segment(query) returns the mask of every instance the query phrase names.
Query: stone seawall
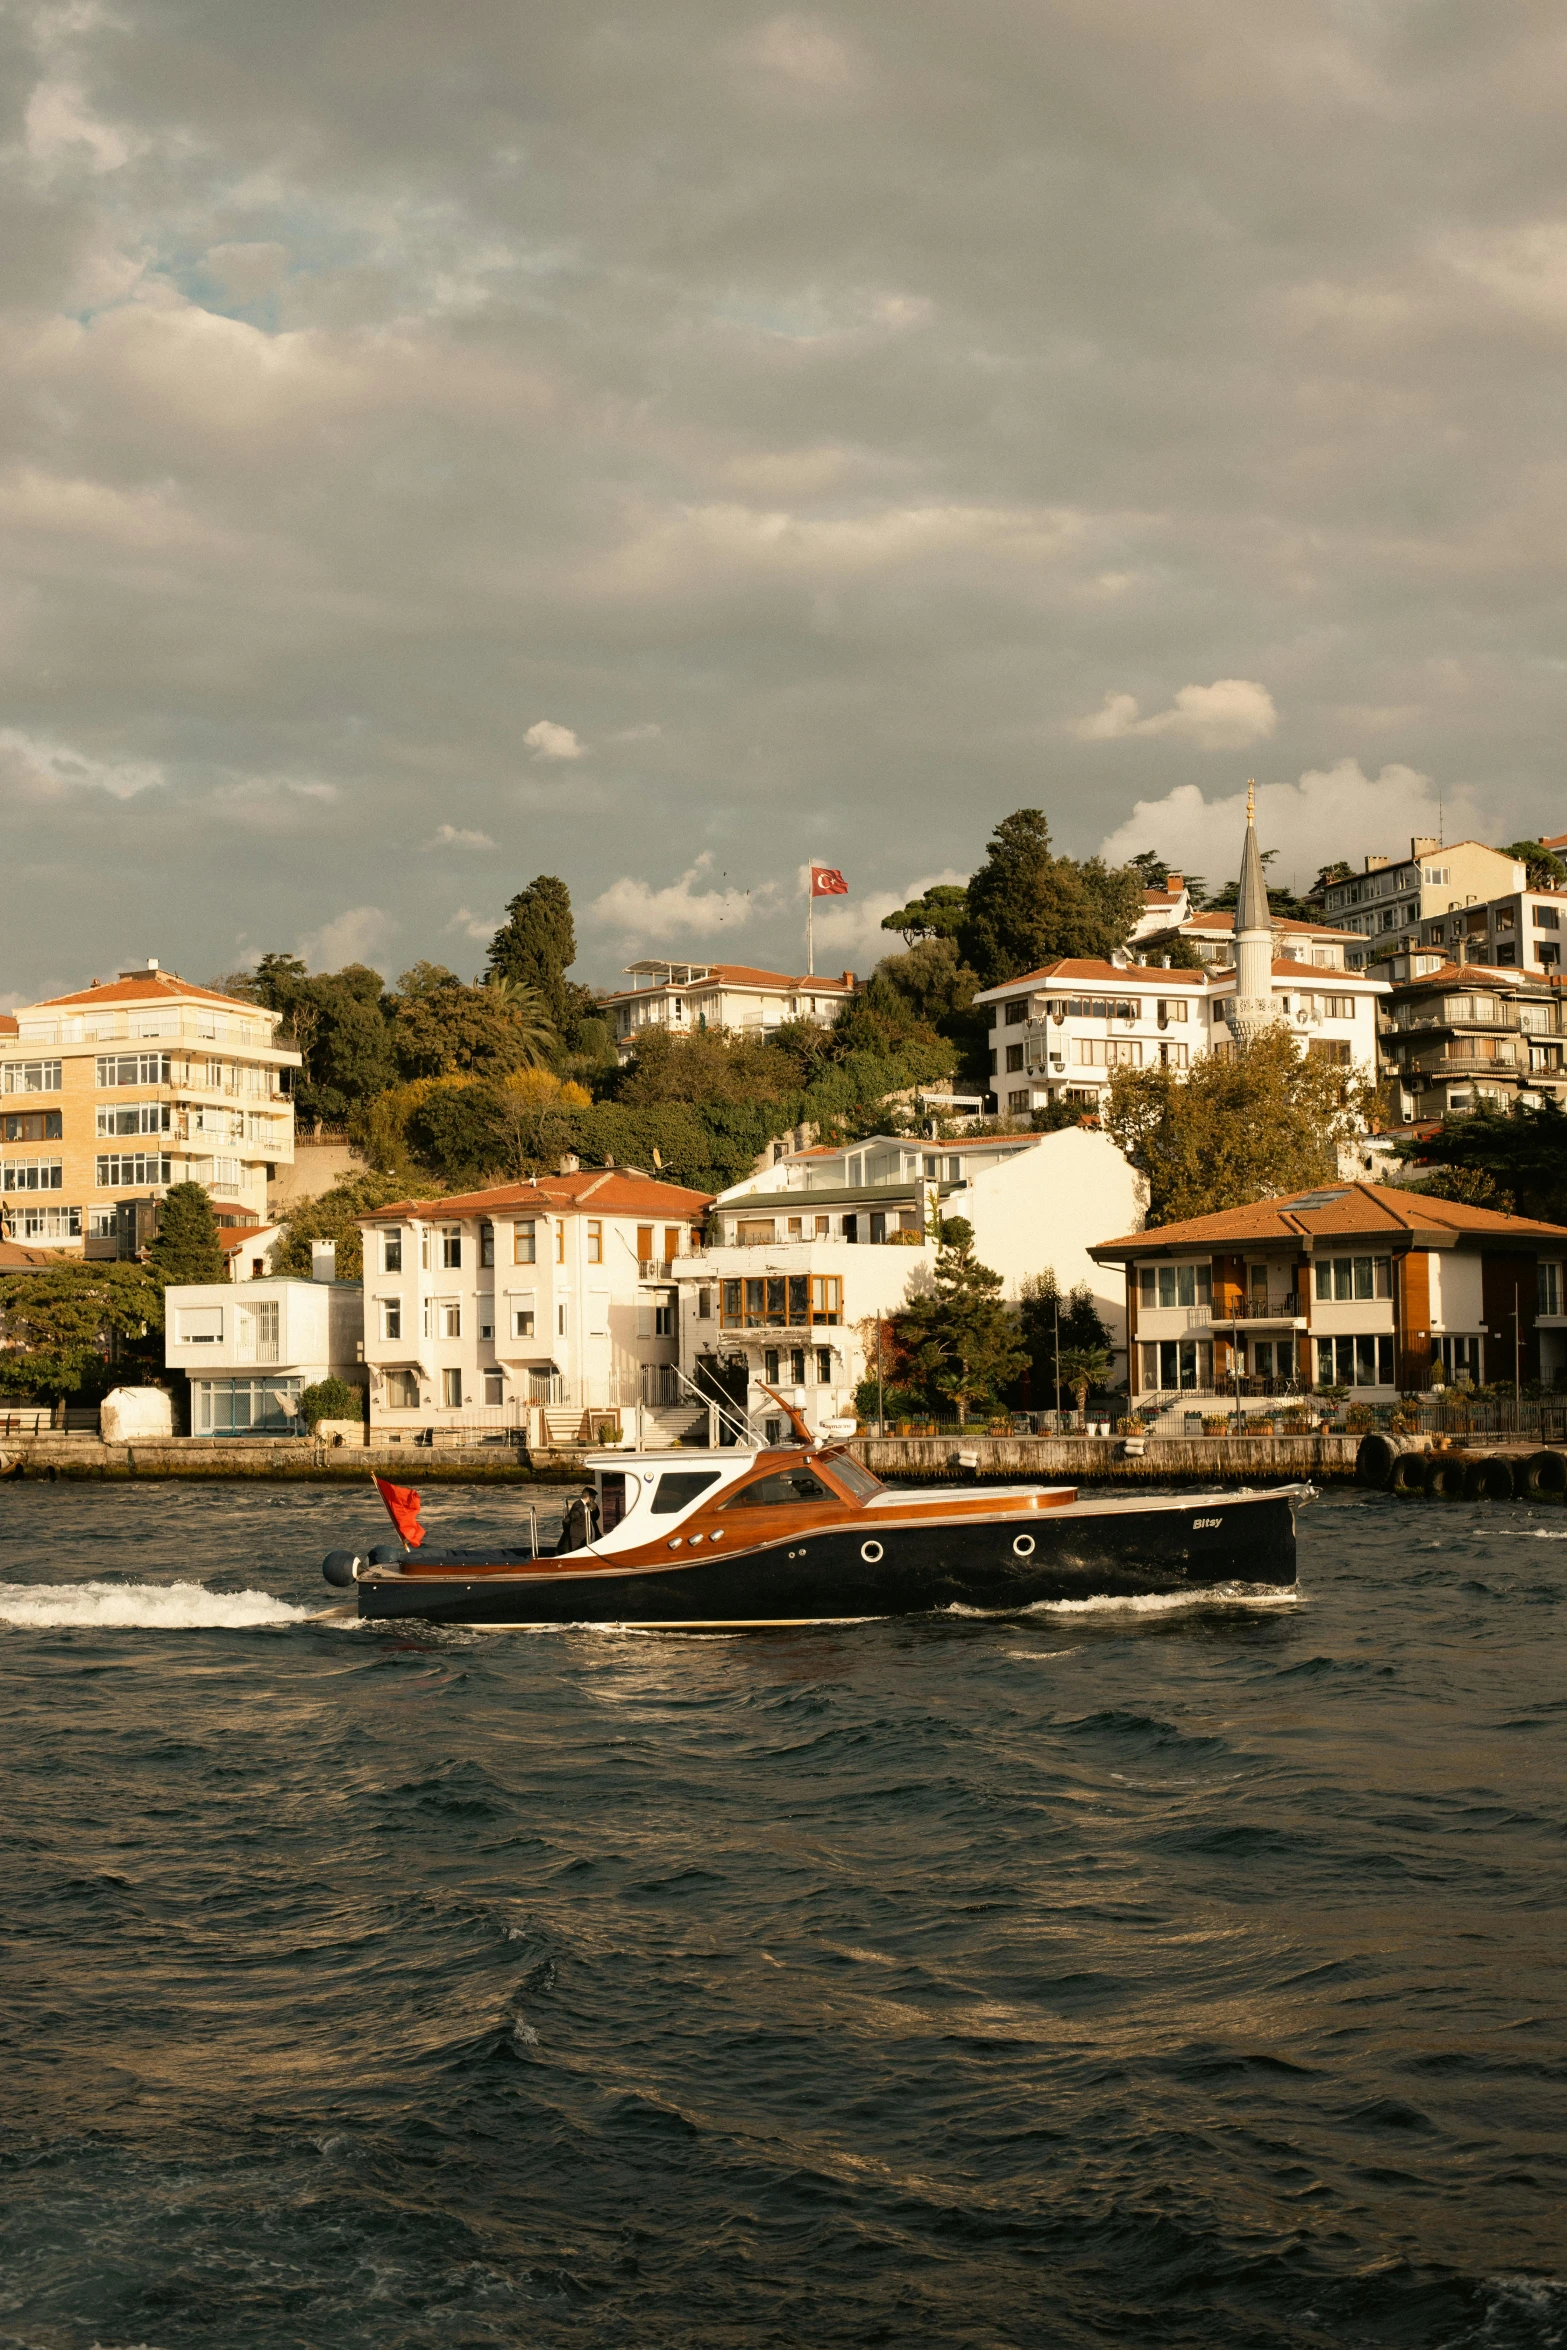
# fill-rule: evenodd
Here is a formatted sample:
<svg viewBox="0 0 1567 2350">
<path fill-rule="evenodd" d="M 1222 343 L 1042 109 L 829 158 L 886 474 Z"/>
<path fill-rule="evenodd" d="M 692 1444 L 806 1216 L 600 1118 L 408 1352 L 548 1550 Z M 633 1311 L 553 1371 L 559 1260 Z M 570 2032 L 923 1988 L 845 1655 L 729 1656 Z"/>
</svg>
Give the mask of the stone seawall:
<svg viewBox="0 0 1567 2350">
<path fill-rule="evenodd" d="M 88 1436 L 45 1434 L 36 1437 L 0 1439 L 0 1478 L 47 1479 L 205 1479 L 363 1483 L 373 1472 L 407 1485 L 579 1482 L 581 1470 L 573 1463 L 551 1460 L 535 1464 L 512 1446 L 433 1448 L 318 1445 L 304 1440 L 178 1438 L 109 1444 Z"/>
<path fill-rule="evenodd" d="M 860 1437 L 851 1448 L 875 1474 L 890 1482 L 937 1480 L 949 1482 L 1047 1478 L 1064 1482 L 1128 1482 L 1158 1484 L 1192 1481 L 1208 1484 L 1354 1480 L 1359 1436 L 1318 1434 L 1287 1436 L 1147 1437 L 1138 1453 L 1129 1453 L 1121 1437 Z"/>
</svg>

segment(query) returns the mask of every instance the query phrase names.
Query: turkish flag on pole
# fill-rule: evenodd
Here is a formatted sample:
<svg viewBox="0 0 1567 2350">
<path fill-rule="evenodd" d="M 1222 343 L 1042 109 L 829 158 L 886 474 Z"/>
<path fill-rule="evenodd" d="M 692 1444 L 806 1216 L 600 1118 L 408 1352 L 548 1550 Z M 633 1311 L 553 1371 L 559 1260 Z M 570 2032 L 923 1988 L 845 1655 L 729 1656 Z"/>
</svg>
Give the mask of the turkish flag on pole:
<svg viewBox="0 0 1567 2350">
<path fill-rule="evenodd" d="M 836 869 L 814 865 L 810 868 L 812 897 L 826 895 L 849 894 L 848 886 L 841 872 Z"/>
<path fill-rule="evenodd" d="M 397 1485 L 375 1475 L 373 1479 L 397 1531 L 407 1547 L 416 1547 L 424 1542 L 426 1530 L 420 1522 L 420 1496 L 417 1490 Z"/>
</svg>

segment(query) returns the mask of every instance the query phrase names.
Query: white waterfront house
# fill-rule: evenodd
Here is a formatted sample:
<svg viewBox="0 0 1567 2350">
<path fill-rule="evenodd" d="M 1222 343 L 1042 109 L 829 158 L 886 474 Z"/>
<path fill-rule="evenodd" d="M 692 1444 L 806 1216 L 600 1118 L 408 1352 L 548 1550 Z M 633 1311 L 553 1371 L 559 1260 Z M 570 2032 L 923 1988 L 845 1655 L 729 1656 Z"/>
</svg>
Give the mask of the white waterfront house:
<svg viewBox="0 0 1567 2350">
<path fill-rule="evenodd" d="M 1278 951 L 1252 818 L 1248 812 L 1239 900 L 1233 917 L 1233 961 L 1194 971 L 1066 958 L 977 994 L 974 1003 L 991 1007 L 990 1081 L 999 1110 L 1021 1116 L 1059 1102 L 1097 1109 L 1118 1070 L 1163 1066 L 1184 1075 L 1198 1058 L 1278 1024 L 1295 1038 L 1301 1050 L 1374 1083 L 1378 1070 L 1377 1005 L 1389 992 L 1387 981 Z M 1301 941 L 1308 952 L 1334 953 L 1331 939 L 1320 947 Z"/>
<path fill-rule="evenodd" d="M 1086 1281 L 1120 1358 L 1112 1378 L 1124 1375 L 1125 1315 L 1122 1285 L 1102 1271 L 1089 1252 L 1110 1219 L 1141 1224 L 1146 1188 L 1117 1148 L 1103 1135 L 1077 1126 L 1047 1135 L 1011 1135 L 932 1143 L 884 1134 L 841 1148 L 816 1147 L 792 1154 L 718 1196 L 709 1222 L 713 1235 L 703 1253 L 674 1268 L 680 1295 L 681 1361 L 691 1375 L 735 1398 L 764 1430 L 777 1410 L 762 1386 L 780 1387 L 806 1406 L 812 1425 L 852 1413 L 856 1386 L 874 1371 L 875 1326 L 929 1286 L 936 1265 L 938 1219 L 959 1216 L 973 1225 L 978 1259 L 1003 1276 L 1005 1296 L 1016 1300 L 1026 1277 L 1051 1266 L 1063 1291 Z"/>
<path fill-rule="evenodd" d="M 627 1428 L 626 1411 L 679 1407 L 676 1277 L 700 1241 L 711 1196 L 627 1169 L 578 1170 L 451 1197 L 398 1201 L 360 1219 L 364 1245 L 364 1338 L 373 1437 L 398 1442 L 486 1433 L 571 1434 L 598 1414 Z"/>
<path fill-rule="evenodd" d="M 856 992 L 859 983 L 851 970 L 836 978 L 784 974 L 749 966 L 646 958 L 625 968 L 634 986 L 598 997 L 598 1006 L 613 1025 L 615 1046 L 622 1062 L 632 1057 L 642 1030 L 655 1027 L 676 1035 L 713 1030 L 763 1037 L 795 1019 L 829 1027 Z"/>
<path fill-rule="evenodd" d="M 239 1285 L 228 1283 L 172 1285 L 166 1292 L 165 1363 L 186 1375 L 190 1385 L 190 1431 L 196 1436 L 300 1433 L 298 1405 L 304 1389 L 331 1376 L 362 1387 L 362 1285 L 333 1279 L 330 1251 L 322 1251 L 316 1279 L 251 1277 Z"/>
</svg>

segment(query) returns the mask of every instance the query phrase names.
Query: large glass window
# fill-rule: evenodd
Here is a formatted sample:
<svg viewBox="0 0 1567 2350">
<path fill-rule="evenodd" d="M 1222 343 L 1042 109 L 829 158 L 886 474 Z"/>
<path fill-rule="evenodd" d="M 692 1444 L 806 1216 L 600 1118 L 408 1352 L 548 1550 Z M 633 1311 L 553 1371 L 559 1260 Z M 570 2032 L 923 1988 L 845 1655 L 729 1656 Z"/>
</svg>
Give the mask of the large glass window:
<svg viewBox="0 0 1567 2350">
<path fill-rule="evenodd" d="M 1139 1269 L 1139 1302 L 1147 1306 L 1173 1307 L 1211 1304 L 1211 1261 L 1177 1265 L 1144 1266 Z"/>
<path fill-rule="evenodd" d="M 1341 1335 L 1316 1339 L 1318 1384 L 1325 1386 L 1393 1386 L 1395 1377 L 1394 1340 L 1390 1334 Z"/>
<path fill-rule="evenodd" d="M 62 1063 L 58 1060 L 0 1063 L 0 1091 L 7 1093 L 31 1093 L 62 1090 Z"/>
<path fill-rule="evenodd" d="M 297 1377 L 193 1381 L 194 1423 L 196 1433 L 213 1436 L 288 1433 L 298 1426 L 298 1400 L 304 1383 Z"/>
<path fill-rule="evenodd" d="M 99 1089 L 130 1085 L 157 1085 L 170 1083 L 170 1055 L 157 1052 L 99 1057 L 96 1062 L 96 1084 Z"/>
<path fill-rule="evenodd" d="M 95 1182 L 98 1188 L 110 1188 L 167 1185 L 172 1179 L 170 1157 L 155 1153 L 103 1154 L 96 1159 Z"/>
<path fill-rule="evenodd" d="M 0 1162 L 0 1189 L 7 1193 L 58 1190 L 63 1189 L 63 1162 L 58 1159 L 18 1159 Z"/>
<path fill-rule="evenodd" d="M 1317 1258 L 1315 1265 L 1315 1294 L 1320 1301 L 1343 1301 L 1375 1298 L 1386 1299 L 1392 1296 L 1391 1257 L 1367 1255 L 1350 1257 Z"/>
<path fill-rule="evenodd" d="M 6 1112 L 0 1119 L 0 1136 L 6 1144 L 35 1143 L 62 1139 L 62 1113 L 58 1111 Z"/>
<path fill-rule="evenodd" d="M 169 1133 L 172 1125 L 172 1106 L 166 1103 L 151 1102 L 117 1106 L 98 1106 L 96 1113 L 96 1132 L 99 1137 Z"/>
</svg>

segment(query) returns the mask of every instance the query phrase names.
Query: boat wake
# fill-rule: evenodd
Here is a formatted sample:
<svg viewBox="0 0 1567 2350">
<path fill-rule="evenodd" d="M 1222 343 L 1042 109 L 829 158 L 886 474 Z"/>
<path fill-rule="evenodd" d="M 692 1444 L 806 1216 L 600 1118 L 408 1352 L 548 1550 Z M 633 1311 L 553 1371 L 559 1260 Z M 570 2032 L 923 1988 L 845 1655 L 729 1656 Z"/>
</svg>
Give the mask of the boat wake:
<svg viewBox="0 0 1567 2350">
<path fill-rule="evenodd" d="M 312 1611 L 261 1591 L 215 1592 L 198 1583 L 149 1584 L 91 1581 L 64 1585 L 0 1583 L 0 1625 L 16 1629 L 103 1629 L 126 1630 L 250 1629 L 308 1621 Z"/>
<path fill-rule="evenodd" d="M 1036 1601 L 1024 1608 L 998 1611 L 954 1603 L 941 1612 L 949 1615 L 981 1619 L 1054 1617 L 1111 1614 L 1138 1616 L 1158 1616 L 1202 1606 L 1273 1608 L 1298 1605 L 1304 1597 L 1297 1586 L 1263 1586 L 1236 1582 L 1169 1593 L 1119 1596 L 1103 1595 L 1072 1599 Z"/>
</svg>

